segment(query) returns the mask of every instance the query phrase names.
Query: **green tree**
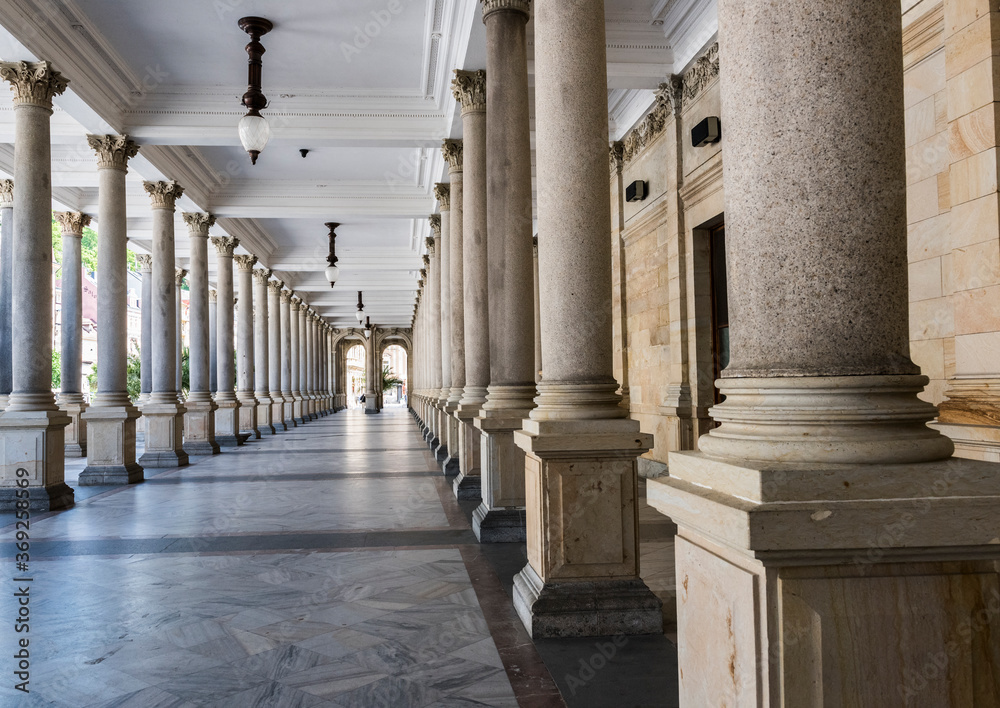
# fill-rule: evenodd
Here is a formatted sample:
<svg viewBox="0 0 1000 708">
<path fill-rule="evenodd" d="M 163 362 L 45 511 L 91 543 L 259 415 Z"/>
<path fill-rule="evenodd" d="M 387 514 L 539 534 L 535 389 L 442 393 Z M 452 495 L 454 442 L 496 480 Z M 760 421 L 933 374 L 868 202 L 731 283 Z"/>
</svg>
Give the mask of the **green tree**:
<svg viewBox="0 0 1000 708">
<path fill-rule="evenodd" d="M 87 376 L 87 381 L 90 393 L 92 394 L 96 393 L 98 385 L 98 369 L 96 361 L 92 366 L 91 371 Z"/>
<path fill-rule="evenodd" d="M 389 365 L 384 363 L 381 376 L 382 380 L 382 391 L 383 393 L 395 386 L 404 383 L 401 379 L 396 376 Z"/>
<path fill-rule="evenodd" d="M 141 392 L 141 355 L 137 352 L 128 355 L 127 362 L 127 392 L 130 398 L 133 402 L 137 400 Z"/>
<path fill-rule="evenodd" d="M 182 390 L 185 396 L 190 392 L 190 351 L 188 347 L 184 347 L 182 351 L 182 379 L 181 384 Z"/>
<path fill-rule="evenodd" d="M 57 350 L 53 349 L 52 354 L 51 370 L 52 388 L 54 390 L 58 390 L 61 386 L 61 353 Z"/>
</svg>

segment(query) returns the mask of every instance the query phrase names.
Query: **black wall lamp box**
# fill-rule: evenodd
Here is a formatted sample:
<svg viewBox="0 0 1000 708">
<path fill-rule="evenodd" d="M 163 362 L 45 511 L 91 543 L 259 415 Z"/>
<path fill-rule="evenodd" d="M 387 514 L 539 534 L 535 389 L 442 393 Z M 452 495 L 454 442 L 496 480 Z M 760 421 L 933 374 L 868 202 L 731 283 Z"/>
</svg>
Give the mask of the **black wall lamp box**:
<svg viewBox="0 0 1000 708">
<path fill-rule="evenodd" d="M 694 147 L 701 147 L 710 144 L 717 143 L 721 138 L 720 118 L 712 116 L 707 118 L 702 121 L 692 129 L 692 143 Z"/>
<path fill-rule="evenodd" d="M 633 182 L 626 187 L 626 201 L 631 202 L 643 201 L 647 195 L 647 182 L 639 180 Z"/>
</svg>

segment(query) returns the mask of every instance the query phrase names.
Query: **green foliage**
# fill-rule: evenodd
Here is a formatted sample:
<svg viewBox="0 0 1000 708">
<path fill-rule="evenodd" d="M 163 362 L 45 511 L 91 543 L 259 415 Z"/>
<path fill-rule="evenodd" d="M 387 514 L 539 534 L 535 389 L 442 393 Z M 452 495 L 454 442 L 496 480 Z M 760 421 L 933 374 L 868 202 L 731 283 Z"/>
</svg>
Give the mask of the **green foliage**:
<svg viewBox="0 0 1000 708">
<path fill-rule="evenodd" d="M 89 271 L 98 272 L 98 233 L 90 227 L 84 227 L 81 243 L 81 255 L 82 265 Z M 53 214 L 52 221 L 52 239 L 53 257 L 56 263 L 62 265 L 63 248 L 61 228 Z M 136 272 L 140 271 L 136 258 L 136 254 L 130 250 L 126 250 L 128 271 Z"/>
<path fill-rule="evenodd" d="M 91 371 L 87 376 L 87 381 L 90 393 L 92 394 L 96 393 L 98 386 L 98 369 L 96 361 L 92 366 Z"/>
<path fill-rule="evenodd" d="M 53 349 L 52 353 L 51 368 L 52 390 L 58 390 L 61 386 L 61 353 L 57 350 Z"/>
<path fill-rule="evenodd" d="M 137 352 L 128 355 L 127 362 L 127 392 L 130 398 L 133 402 L 137 400 L 141 392 L 141 355 Z"/>
<path fill-rule="evenodd" d="M 395 386 L 403 383 L 403 381 L 395 375 L 391 368 L 388 364 L 383 364 L 382 375 L 381 374 L 382 382 L 382 392 L 384 393 Z"/>
<path fill-rule="evenodd" d="M 185 396 L 190 392 L 190 351 L 188 347 L 184 347 L 182 351 L 182 380 L 181 384 L 182 390 Z"/>
</svg>

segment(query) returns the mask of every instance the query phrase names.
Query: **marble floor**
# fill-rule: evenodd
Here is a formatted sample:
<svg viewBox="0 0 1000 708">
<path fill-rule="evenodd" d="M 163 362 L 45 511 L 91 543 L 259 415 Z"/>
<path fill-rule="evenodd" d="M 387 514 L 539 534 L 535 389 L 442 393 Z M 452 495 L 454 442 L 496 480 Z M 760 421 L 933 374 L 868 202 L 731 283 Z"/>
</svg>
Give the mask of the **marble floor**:
<svg viewBox="0 0 1000 708">
<path fill-rule="evenodd" d="M 671 636 L 632 638 L 594 672 L 584 669 L 601 645 L 598 638 L 531 643 L 510 604 L 510 580 L 525 562 L 523 544 L 478 545 L 469 525 L 473 504 L 457 502 L 404 408 L 387 408 L 379 417 L 345 411 L 210 457 L 194 457 L 189 467 L 148 473 L 146 482 L 126 488 L 77 488 L 77 506 L 62 512 L 32 515 L 30 534 L 30 694 L 14 691 L 18 634 L 12 630 L 18 613 L 13 515 L 1 514 L 6 589 L 0 591 L 0 665 L 1 706 L 131 706 L 146 708 L 193 706 L 677 706 L 676 655 Z M 672 528 L 646 506 L 641 513 L 644 577 L 660 596 L 673 600 Z M 66 480 L 72 487 L 85 462 L 70 460 Z"/>
</svg>

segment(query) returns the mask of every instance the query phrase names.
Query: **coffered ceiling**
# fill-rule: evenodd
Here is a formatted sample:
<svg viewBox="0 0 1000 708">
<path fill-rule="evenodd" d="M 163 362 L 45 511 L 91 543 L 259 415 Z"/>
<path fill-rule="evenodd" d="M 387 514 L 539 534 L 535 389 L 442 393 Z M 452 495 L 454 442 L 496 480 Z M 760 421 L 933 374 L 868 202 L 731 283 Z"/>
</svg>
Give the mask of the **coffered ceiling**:
<svg viewBox="0 0 1000 708">
<path fill-rule="evenodd" d="M 428 216 L 436 210 L 432 183 L 448 179 L 439 148 L 443 137 L 462 137 L 459 109 L 450 92 L 452 69 L 485 67 L 485 35 L 479 3 L 470 0 L 203 0 L 5 0 L 0 5 L 0 60 L 47 59 L 71 81 L 68 92 L 57 99 L 52 123 L 54 207 L 97 213 L 96 160 L 84 141 L 87 133 L 126 132 L 143 147 L 130 166 L 127 191 L 129 234 L 135 250 L 149 250 L 150 204 L 140 185 L 143 179 L 175 179 L 187 190 L 177 208 L 177 257 L 182 267 L 187 261 L 187 238 L 180 211 L 209 211 L 219 218 L 211 233 L 231 235 L 335 325 L 352 325 L 357 290 L 363 290 L 371 321 L 384 327 L 410 325 Z M 622 137 L 650 108 L 654 88 L 670 74 L 682 70 L 716 34 L 715 0 L 606 0 L 610 130 L 612 138 Z M 273 21 L 275 30 L 264 36 L 263 84 L 272 139 L 254 167 L 240 146 L 235 126 L 244 112 L 239 100 L 246 87 L 246 36 L 237 26 L 238 18 L 257 14 Z M 13 164 L 13 109 L 0 99 L 0 173 L 11 174 Z M 324 279 L 327 221 L 340 221 L 337 243 L 342 276 L 333 290 Z M 529 22 L 529 72 L 533 52 Z"/>
</svg>

